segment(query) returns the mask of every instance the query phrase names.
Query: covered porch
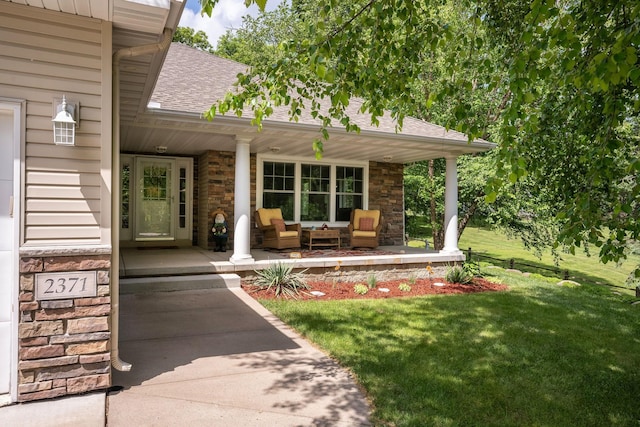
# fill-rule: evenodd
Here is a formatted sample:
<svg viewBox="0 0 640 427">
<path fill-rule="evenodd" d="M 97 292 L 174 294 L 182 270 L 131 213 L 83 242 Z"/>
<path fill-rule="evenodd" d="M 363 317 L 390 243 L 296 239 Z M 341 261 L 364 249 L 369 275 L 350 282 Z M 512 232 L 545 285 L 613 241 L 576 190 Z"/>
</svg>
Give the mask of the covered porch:
<svg viewBox="0 0 640 427">
<path fill-rule="evenodd" d="M 120 169 L 121 180 L 113 185 L 120 197 L 114 204 L 114 239 L 124 251 L 145 245 L 197 246 L 206 251 L 210 246 L 213 213 L 220 210 L 226 213 L 229 225 L 229 252 L 218 254 L 205 263 L 207 272 L 243 274 L 277 259 L 285 260 L 289 257 L 261 251 L 263 235 L 254 226 L 254 212 L 259 208 L 283 208 L 284 220 L 309 228 L 327 225 L 331 229 L 345 230 L 349 223 L 348 213 L 357 208 L 379 210 L 385 222 L 379 239 L 382 247 L 402 245 L 404 238 L 403 167 L 406 163 L 443 157 L 447 160 L 446 185 L 445 244 L 441 254 L 430 253 L 427 258 L 412 259 L 410 263 L 438 262 L 434 257 L 450 262 L 464 259 L 457 246 L 457 156 L 490 150 L 494 144 L 479 140 L 469 143 L 465 135 L 417 119 L 406 118 L 401 132 L 389 116 L 381 117 L 379 127 L 371 125 L 369 117 L 358 114 L 360 101 L 354 99 L 350 107 L 361 128 L 361 133 L 349 133 L 339 126 L 330 130 L 331 138 L 324 142 L 324 156 L 318 161 L 311 148 L 311 141 L 318 137 L 318 123 L 311 117 L 303 116 L 298 123 L 291 123 L 282 107 L 264 122 L 260 133 L 250 123 L 250 111 L 243 117 L 218 116 L 211 122 L 202 119 L 202 112 L 234 86 L 236 76 L 247 67 L 176 43 L 170 46 L 149 103 L 132 119 L 123 119 L 121 137 L 115 147 L 122 162 Z M 409 250 L 399 248 L 388 253 L 348 257 L 349 262 L 386 265 L 408 263 Z M 300 267 L 335 267 L 339 256 L 292 260 Z M 190 67 L 199 71 L 191 74 L 197 91 L 184 91 L 179 76 Z M 131 277 L 132 268 L 118 267 L 123 277 Z M 127 262 L 127 257 L 115 256 L 117 261 Z"/>
</svg>

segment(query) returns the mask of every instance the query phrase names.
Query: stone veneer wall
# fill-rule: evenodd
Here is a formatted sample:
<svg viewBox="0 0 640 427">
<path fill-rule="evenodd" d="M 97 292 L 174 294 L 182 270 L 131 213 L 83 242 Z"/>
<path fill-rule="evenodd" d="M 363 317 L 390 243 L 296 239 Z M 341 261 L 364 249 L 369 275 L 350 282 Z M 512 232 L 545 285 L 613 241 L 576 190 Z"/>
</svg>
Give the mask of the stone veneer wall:
<svg viewBox="0 0 640 427">
<path fill-rule="evenodd" d="M 229 250 L 233 248 L 233 241 L 235 173 L 235 152 L 209 151 L 200 156 L 198 160 L 198 168 L 199 172 L 198 181 L 198 219 L 198 247 L 209 248 L 210 231 L 213 221 L 211 214 L 220 207 L 226 213 L 230 231 L 228 246 Z M 256 185 L 255 181 L 256 167 L 256 156 L 251 154 L 251 201 L 252 213 L 255 209 L 255 197 Z M 255 240 L 254 227 L 252 226 L 251 243 L 253 247 Z"/>
<path fill-rule="evenodd" d="M 18 386 L 18 401 L 26 401 L 44 399 L 108 388 L 111 384 L 109 315 L 111 307 L 109 270 L 111 266 L 110 250 L 98 250 L 91 254 L 81 254 L 77 252 L 67 256 L 21 252 L 20 265 L 20 295 Z M 35 273 L 75 271 L 97 271 L 97 297 L 40 301 L 35 300 Z"/>
<path fill-rule="evenodd" d="M 404 245 L 404 213 L 403 164 L 374 162 L 369 162 L 369 209 L 380 209 L 383 217 L 383 226 L 380 241 L 381 245 Z"/>
</svg>

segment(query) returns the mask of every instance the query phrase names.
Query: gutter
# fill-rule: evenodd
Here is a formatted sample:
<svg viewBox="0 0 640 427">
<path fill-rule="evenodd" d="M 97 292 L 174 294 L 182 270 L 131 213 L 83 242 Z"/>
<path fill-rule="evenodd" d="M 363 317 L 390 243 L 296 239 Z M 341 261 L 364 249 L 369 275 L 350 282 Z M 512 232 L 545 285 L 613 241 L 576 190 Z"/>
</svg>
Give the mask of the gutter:
<svg viewBox="0 0 640 427">
<path fill-rule="evenodd" d="M 113 82 L 112 117 L 112 132 L 113 136 L 112 147 L 112 185 L 111 204 L 112 208 L 111 223 L 112 256 L 111 269 L 111 355 L 111 366 L 120 371 L 131 371 L 132 364 L 122 361 L 119 356 L 119 297 L 120 289 L 119 276 L 120 254 L 119 248 L 120 228 L 120 194 L 121 190 L 120 183 L 120 71 L 119 66 L 122 58 L 153 54 L 167 49 L 172 39 L 172 30 L 165 27 L 160 42 L 120 49 L 113 54 L 112 64 L 113 68 L 112 77 Z"/>
</svg>

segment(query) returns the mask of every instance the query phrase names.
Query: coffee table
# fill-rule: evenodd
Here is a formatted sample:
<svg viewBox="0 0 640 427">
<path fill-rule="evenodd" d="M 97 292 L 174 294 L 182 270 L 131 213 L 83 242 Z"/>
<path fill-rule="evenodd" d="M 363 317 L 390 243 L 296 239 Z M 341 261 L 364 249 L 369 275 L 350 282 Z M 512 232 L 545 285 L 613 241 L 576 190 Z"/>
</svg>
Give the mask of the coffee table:
<svg viewBox="0 0 640 427">
<path fill-rule="evenodd" d="M 315 245 L 315 247 L 329 247 L 336 246 L 339 250 L 341 247 L 340 231 L 333 229 L 324 230 L 320 229 L 315 230 L 311 229 L 302 229 L 302 244 L 307 246 L 311 251 Z"/>
</svg>

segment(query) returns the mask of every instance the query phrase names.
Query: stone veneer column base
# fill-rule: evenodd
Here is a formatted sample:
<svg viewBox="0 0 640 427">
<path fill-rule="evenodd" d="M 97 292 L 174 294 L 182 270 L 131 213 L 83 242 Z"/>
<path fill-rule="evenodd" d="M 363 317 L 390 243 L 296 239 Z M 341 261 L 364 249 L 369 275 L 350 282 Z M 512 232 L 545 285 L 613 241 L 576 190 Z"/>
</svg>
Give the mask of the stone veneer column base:
<svg viewBox="0 0 640 427">
<path fill-rule="evenodd" d="M 23 402 L 57 397 L 108 388 L 111 384 L 110 349 L 110 326 L 109 317 L 111 306 L 109 273 L 111 265 L 111 248 L 100 247 L 73 249 L 20 249 L 20 316 L 19 323 L 18 400 Z M 97 271 L 97 293 L 96 297 L 40 301 L 35 300 L 35 274 L 45 272 L 62 272 L 67 271 Z"/>
</svg>

